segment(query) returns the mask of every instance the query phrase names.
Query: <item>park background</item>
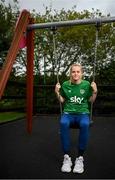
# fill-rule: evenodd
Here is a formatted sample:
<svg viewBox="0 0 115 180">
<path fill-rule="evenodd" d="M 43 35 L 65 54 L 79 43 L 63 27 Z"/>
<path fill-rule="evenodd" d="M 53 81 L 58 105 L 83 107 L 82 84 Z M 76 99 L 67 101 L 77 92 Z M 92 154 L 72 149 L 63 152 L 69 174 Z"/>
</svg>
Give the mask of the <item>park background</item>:
<svg viewBox="0 0 115 180">
<path fill-rule="evenodd" d="M 61 83 L 68 78 L 68 74 L 69 66 L 73 63 L 80 63 L 83 65 L 85 73 L 84 78 L 90 81 L 92 80 L 95 54 L 95 39 L 96 29 L 95 25 L 87 25 L 83 26 L 61 28 L 56 30 L 56 58 L 54 54 L 53 34 L 52 30 L 37 30 L 35 33 L 34 68 L 34 110 L 33 114 L 60 114 L 60 108 L 54 92 L 54 87 L 57 81 L 57 73 L 59 73 L 59 79 Z M 56 5 L 54 1 L 40 1 L 40 7 L 34 5 L 39 1 L 32 1 L 31 3 L 27 3 L 27 1 L 4 1 L 2 0 L 0 4 L 0 64 L 1 70 L 11 44 L 17 20 L 22 9 L 25 8 L 31 11 L 31 15 L 35 18 L 35 23 L 44 23 L 48 22 L 72 20 L 78 19 L 111 17 L 111 14 L 114 15 L 113 7 L 112 5 L 113 1 L 104 1 L 102 5 L 106 4 L 106 8 L 100 4 L 100 9 L 97 10 L 99 3 L 94 4 L 90 2 L 86 5 L 87 9 L 83 6 L 81 12 L 79 6 L 79 1 L 74 5 L 75 1 L 71 1 L 71 6 L 63 6 L 63 1 L 60 7 L 59 3 Z M 115 75 L 114 71 L 115 67 L 115 23 L 107 23 L 109 24 L 104 24 L 99 28 L 99 32 L 97 52 L 96 73 L 96 77 L 95 79 L 98 86 L 98 96 L 93 111 L 94 115 L 98 116 L 102 114 L 110 115 L 114 116 L 115 100 L 115 88 L 114 84 L 115 80 Z M 26 110 L 26 91 L 27 93 L 26 84 L 26 47 L 19 50 L 18 54 L 9 79 L 4 93 L 0 102 L 0 113 L 1 111 L 0 121 L 2 122 L 10 119 L 17 119 L 25 116 Z M 83 1 L 81 1 L 83 5 Z"/>
</svg>

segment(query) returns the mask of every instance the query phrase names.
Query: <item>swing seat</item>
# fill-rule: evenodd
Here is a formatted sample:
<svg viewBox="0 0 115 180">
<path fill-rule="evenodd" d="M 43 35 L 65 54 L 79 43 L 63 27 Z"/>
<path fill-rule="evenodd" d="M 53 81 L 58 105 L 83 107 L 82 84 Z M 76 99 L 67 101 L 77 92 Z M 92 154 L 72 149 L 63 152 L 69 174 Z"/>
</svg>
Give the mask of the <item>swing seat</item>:
<svg viewBox="0 0 115 180">
<path fill-rule="evenodd" d="M 80 127 L 78 123 L 71 123 L 70 126 L 71 129 L 80 129 Z"/>
<path fill-rule="evenodd" d="M 94 122 L 93 120 L 90 120 L 90 127 L 92 127 Z"/>
<path fill-rule="evenodd" d="M 80 129 L 80 128 L 79 124 L 75 123 L 71 123 L 70 126 L 71 129 Z M 92 127 L 94 122 L 91 120 L 90 123 L 90 127 Z"/>
</svg>

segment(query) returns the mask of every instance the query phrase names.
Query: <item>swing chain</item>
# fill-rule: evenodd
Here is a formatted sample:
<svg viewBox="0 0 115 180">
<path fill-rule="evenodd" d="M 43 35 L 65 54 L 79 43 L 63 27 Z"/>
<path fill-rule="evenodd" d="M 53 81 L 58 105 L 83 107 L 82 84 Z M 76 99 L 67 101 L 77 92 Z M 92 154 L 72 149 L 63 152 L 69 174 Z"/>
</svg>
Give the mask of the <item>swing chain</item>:
<svg viewBox="0 0 115 180">
<path fill-rule="evenodd" d="M 97 54 L 98 40 L 99 32 L 101 25 L 102 25 L 100 21 L 95 23 L 97 24 L 95 25 L 96 29 L 95 42 L 95 54 L 94 61 L 93 74 L 93 81 L 95 81 L 96 71 L 97 58 Z"/>
<path fill-rule="evenodd" d="M 57 27 L 51 27 L 51 29 L 53 33 L 53 47 L 54 53 L 54 57 L 56 64 L 56 70 L 57 68 L 56 72 L 56 76 L 57 82 L 59 82 L 59 78 L 58 69 L 58 61 L 56 51 L 56 33 Z"/>
<path fill-rule="evenodd" d="M 96 73 L 97 57 L 97 53 L 98 45 L 98 40 L 100 27 L 102 26 L 101 22 L 96 22 L 96 26 L 95 24 L 96 29 L 95 40 L 95 53 L 94 51 L 95 54 L 93 66 L 93 81 L 95 81 Z M 90 116 L 90 125 L 92 125 L 93 121 L 92 119 L 93 115 L 93 102 L 91 102 Z"/>
<path fill-rule="evenodd" d="M 56 27 L 52 27 L 51 29 L 53 33 L 53 47 L 54 53 L 54 57 L 56 64 L 56 75 L 57 83 L 59 83 L 59 77 L 58 64 L 58 60 L 56 52 L 56 32 L 57 28 Z M 62 104 L 60 100 L 59 99 L 60 113 L 62 116 Z M 59 96 L 59 98 L 60 98 L 60 97 Z"/>
</svg>

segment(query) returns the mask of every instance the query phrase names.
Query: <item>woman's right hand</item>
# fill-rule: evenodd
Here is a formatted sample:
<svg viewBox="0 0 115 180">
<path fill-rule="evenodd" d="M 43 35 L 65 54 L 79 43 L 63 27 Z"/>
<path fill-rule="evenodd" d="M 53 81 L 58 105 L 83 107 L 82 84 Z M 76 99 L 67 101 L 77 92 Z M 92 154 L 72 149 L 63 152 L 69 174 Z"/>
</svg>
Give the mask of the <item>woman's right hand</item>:
<svg viewBox="0 0 115 180">
<path fill-rule="evenodd" d="M 60 91 L 59 93 L 61 86 L 59 82 L 55 85 L 55 92 L 58 99 L 62 104 L 65 100 L 60 94 Z"/>
</svg>

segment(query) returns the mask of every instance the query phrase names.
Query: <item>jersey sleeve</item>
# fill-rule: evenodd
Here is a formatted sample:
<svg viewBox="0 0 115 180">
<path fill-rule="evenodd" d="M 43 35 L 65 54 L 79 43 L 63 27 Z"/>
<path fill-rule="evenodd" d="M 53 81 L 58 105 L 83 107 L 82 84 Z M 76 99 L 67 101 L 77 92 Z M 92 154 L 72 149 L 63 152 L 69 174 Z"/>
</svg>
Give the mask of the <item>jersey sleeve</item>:
<svg viewBox="0 0 115 180">
<path fill-rule="evenodd" d="M 64 83 L 63 83 L 60 89 L 60 95 L 63 97 L 65 97 L 64 88 Z"/>
<path fill-rule="evenodd" d="M 65 92 L 64 94 L 63 85 L 60 89 L 60 95 L 63 97 L 65 97 Z"/>
<path fill-rule="evenodd" d="M 92 91 L 93 93 L 92 88 L 90 84 L 89 82 L 89 86 L 88 97 L 89 99 L 92 95 Z"/>
</svg>

